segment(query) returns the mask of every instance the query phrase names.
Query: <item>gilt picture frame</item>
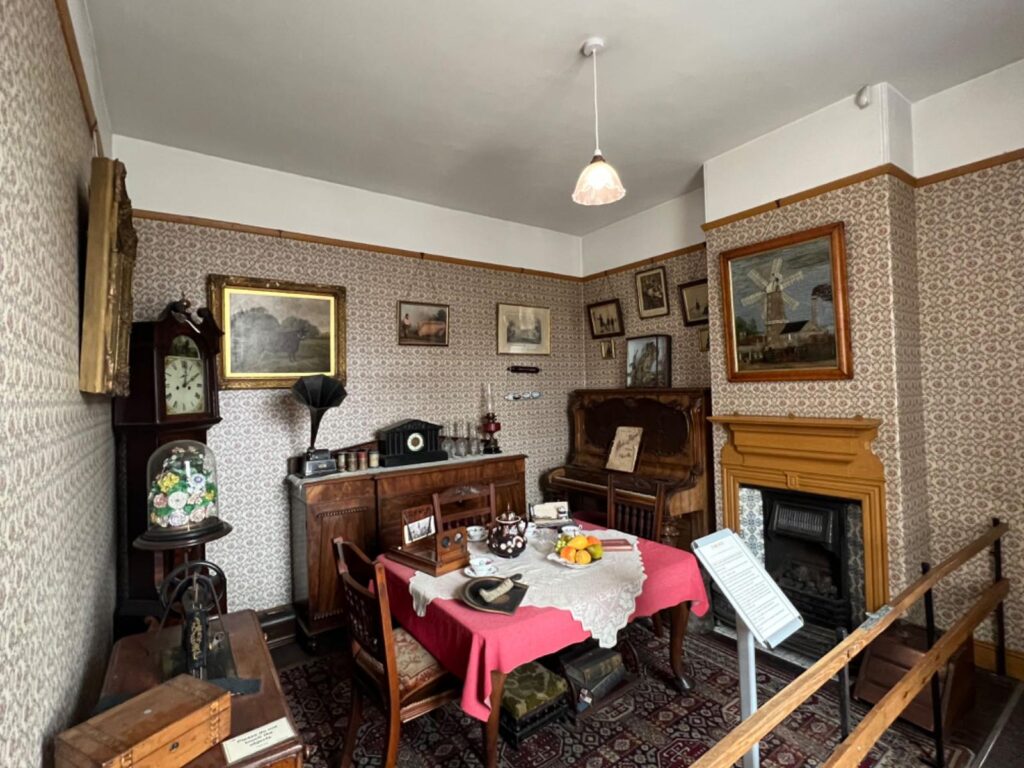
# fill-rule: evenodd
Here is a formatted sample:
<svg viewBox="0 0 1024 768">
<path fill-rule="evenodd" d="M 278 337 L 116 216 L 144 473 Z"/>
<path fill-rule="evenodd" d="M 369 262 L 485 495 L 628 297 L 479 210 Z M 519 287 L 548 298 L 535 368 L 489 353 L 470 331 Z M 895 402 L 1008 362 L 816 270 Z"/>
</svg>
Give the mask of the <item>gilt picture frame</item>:
<svg viewBox="0 0 1024 768">
<path fill-rule="evenodd" d="M 449 345 L 450 320 L 450 305 L 398 300 L 397 312 L 398 324 L 398 344 L 402 346 L 445 347 Z"/>
<path fill-rule="evenodd" d="M 497 308 L 496 330 L 498 354 L 523 355 L 551 355 L 551 308 L 498 303 Z"/>
<path fill-rule="evenodd" d="M 838 222 L 723 252 L 720 257 L 727 379 L 734 382 L 817 380 L 839 380 L 853 378 L 852 352 L 848 306 L 844 224 Z"/>
<path fill-rule="evenodd" d="M 221 389 L 289 388 L 302 376 L 321 374 L 336 378 L 344 383 L 346 379 L 346 290 L 339 286 L 297 283 L 259 278 L 210 274 L 207 279 L 208 300 L 211 313 L 224 332 L 217 379 Z"/>
<path fill-rule="evenodd" d="M 137 246 L 131 202 L 125 186 L 126 168 L 120 161 L 99 157 L 92 159 L 89 195 L 89 212 L 84 277 L 79 373 L 79 388 L 81 392 L 119 396 L 127 396 L 129 384 L 129 348 L 133 317 L 132 283 Z"/>
<path fill-rule="evenodd" d="M 635 275 L 638 314 L 641 319 L 645 319 L 668 315 L 670 311 L 665 267 L 660 266 L 638 271 Z"/>
</svg>

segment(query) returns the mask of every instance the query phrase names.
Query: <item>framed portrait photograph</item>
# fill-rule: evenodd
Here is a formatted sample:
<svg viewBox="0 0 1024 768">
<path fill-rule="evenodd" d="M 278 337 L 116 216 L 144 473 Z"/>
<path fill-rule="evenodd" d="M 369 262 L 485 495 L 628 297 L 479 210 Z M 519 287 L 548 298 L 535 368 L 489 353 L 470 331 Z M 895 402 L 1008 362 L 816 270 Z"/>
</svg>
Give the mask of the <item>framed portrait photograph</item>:
<svg viewBox="0 0 1024 768">
<path fill-rule="evenodd" d="M 551 350 L 551 320 L 549 308 L 504 304 L 498 303 L 497 308 L 497 350 L 499 354 L 538 355 L 549 355 Z"/>
<path fill-rule="evenodd" d="M 723 252 L 721 258 L 724 332 L 728 381 L 823 380 L 853 378 L 847 292 L 844 226 L 838 223 Z"/>
<path fill-rule="evenodd" d="M 614 340 L 603 340 L 600 347 L 601 355 L 601 359 L 607 360 L 610 359 L 615 359 L 616 355 L 616 345 Z"/>
<path fill-rule="evenodd" d="M 632 426 L 618 426 L 606 462 L 606 469 L 621 472 L 630 473 L 634 471 L 639 454 L 643 428 Z"/>
<path fill-rule="evenodd" d="M 655 267 L 635 273 L 638 313 L 640 318 L 645 319 L 669 314 L 669 300 L 667 288 L 666 273 L 664 267 Z"/>
<path fill-rule="evenodd" d="M 689 326 L 708 325 L 708 282 L 706 278 L 678 285 L 682 310 L 684 325 Z"/>
<path fill-rule="evenodd" d="M 398 324 L 398 344 L 405 346 L 449 346 L 450 305 L 403 301 L 399 301 L 397 314 Z"/>
<path fill-rule="evenodd" d="M 710 350 L 710 336 L 708 328 L 702 328 L 698 330 L 698 348 L 701 353 L 708 353 Z"/>
<path fill-rule="evenodd" d="M 346 381 L 346 306 L 345 289 L 337 286 L 298 283 L 235 276 L 209 275 L 207 280 L 209 308 L 224 333 L 219 370 L 220 388 L 225 389 L 287 388 L 304 376 L 322 374 Z"/>
<path fill-rule="evenodd" d="M 627 360 L 626 383 L 627 388 L 671 387 L 671 335 L 651 335 L 627 339 Z"/>
<path fill-rule="evenodd" d="M 621 305 L 619 299 L 612 299 L 604 301 L 588 304 L 587 309 L 592 339 L 620 336 L 624 335 L 624 327 L 622 317 Z"/>
</svg>

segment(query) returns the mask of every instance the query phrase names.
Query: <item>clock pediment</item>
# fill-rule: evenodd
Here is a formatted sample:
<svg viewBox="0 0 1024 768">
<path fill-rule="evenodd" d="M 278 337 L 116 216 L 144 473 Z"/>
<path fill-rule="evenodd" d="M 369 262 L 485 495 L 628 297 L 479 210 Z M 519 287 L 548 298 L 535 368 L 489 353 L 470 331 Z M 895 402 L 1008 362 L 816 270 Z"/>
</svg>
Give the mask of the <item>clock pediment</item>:
<svg viewBox="0 0 1024 768">
<path fill-rule="evenodd" d="M 422 420 L 414 419 L 407 419 L 395 423 L 383 428 L 378 431 L 380 435 L 398 431 L 404 432 L 432 430 L 440 430 L 440 425 L 430 423 Z"/>
</svg>

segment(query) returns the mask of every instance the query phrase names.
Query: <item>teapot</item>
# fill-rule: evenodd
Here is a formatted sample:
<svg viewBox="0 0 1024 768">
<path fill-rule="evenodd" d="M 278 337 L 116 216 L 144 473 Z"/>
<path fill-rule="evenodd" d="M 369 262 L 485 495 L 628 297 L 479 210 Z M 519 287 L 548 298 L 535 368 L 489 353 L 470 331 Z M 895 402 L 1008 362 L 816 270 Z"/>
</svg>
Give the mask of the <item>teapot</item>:
<svg viewBox="0 0 1024 768">
<path fill-rule="evenodd" d="M 522 553 L 526 546 L 526 536 L 527 522 L 514 513 L 510 505 L 506 511 L 497 517 L 488 534 L 487 543 L 490 550 L 499 557 L 513 558 Z"/>
</svg>

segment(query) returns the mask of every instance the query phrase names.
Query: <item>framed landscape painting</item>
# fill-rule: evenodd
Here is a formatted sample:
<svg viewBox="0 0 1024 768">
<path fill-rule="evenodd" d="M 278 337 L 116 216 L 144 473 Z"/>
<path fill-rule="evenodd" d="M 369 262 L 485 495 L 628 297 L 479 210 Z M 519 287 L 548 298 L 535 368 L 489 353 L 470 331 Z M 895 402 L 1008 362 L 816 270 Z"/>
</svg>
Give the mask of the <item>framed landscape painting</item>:
<svg viewBox="0 0 1024 768">
<path fill-rule="evenodd" d="M 671 335 L 651 335 L 643 337 L 627 338 L 627 361 L 626 388 L 671 387 Z"/>
<path fill-rule="evenodd" d="M 844 226 L 838 223 L 723 252 L 721 258 L 725 348 L 728 380 L 733 381 L 825 380 L 853 378 L 847 293 Z"/>
<path fill-rule="evenodd" d="M 667 286 L 666 273 L 664 267 L 655 267 L 637 272 L 635 277 L 637 297 L 638 315 L 643 319 L 661 316 L 669 314 L 669 300 Z"/>
<path fill-rule="evenodd" d="M 499 354 L 540 355 L 549 355 L 551 350 L 551 321 L 550 308 L 503 304 L 498 303 L 497 308 L 497 350 Z"/>
<path fill-rule="evenodd" d="M 398 301 L 398 344 L 405 346 L 448 346 L 449 336 L 450 308 L 447 304 L 429 304 L 416 302 Z"/>
<path fill-rule="evenodd" d="M 236 276 L 208 275 L 208 305 L 224 333 L 220 358 L 220 387 L 226 389 L 287 388 L 303 376 L 322 374 L 346 381 L 346 306 L 345 289 L 337 286 L 302 284 Z"/>
<path fill-rule="evenodd" d="M 624 329 L 621 306 L 619 299 L 612 299 L 587 305 L 587 311 L 591 332 L 592 339 L 606 338 L 624 335 Z"/>
</svg>

